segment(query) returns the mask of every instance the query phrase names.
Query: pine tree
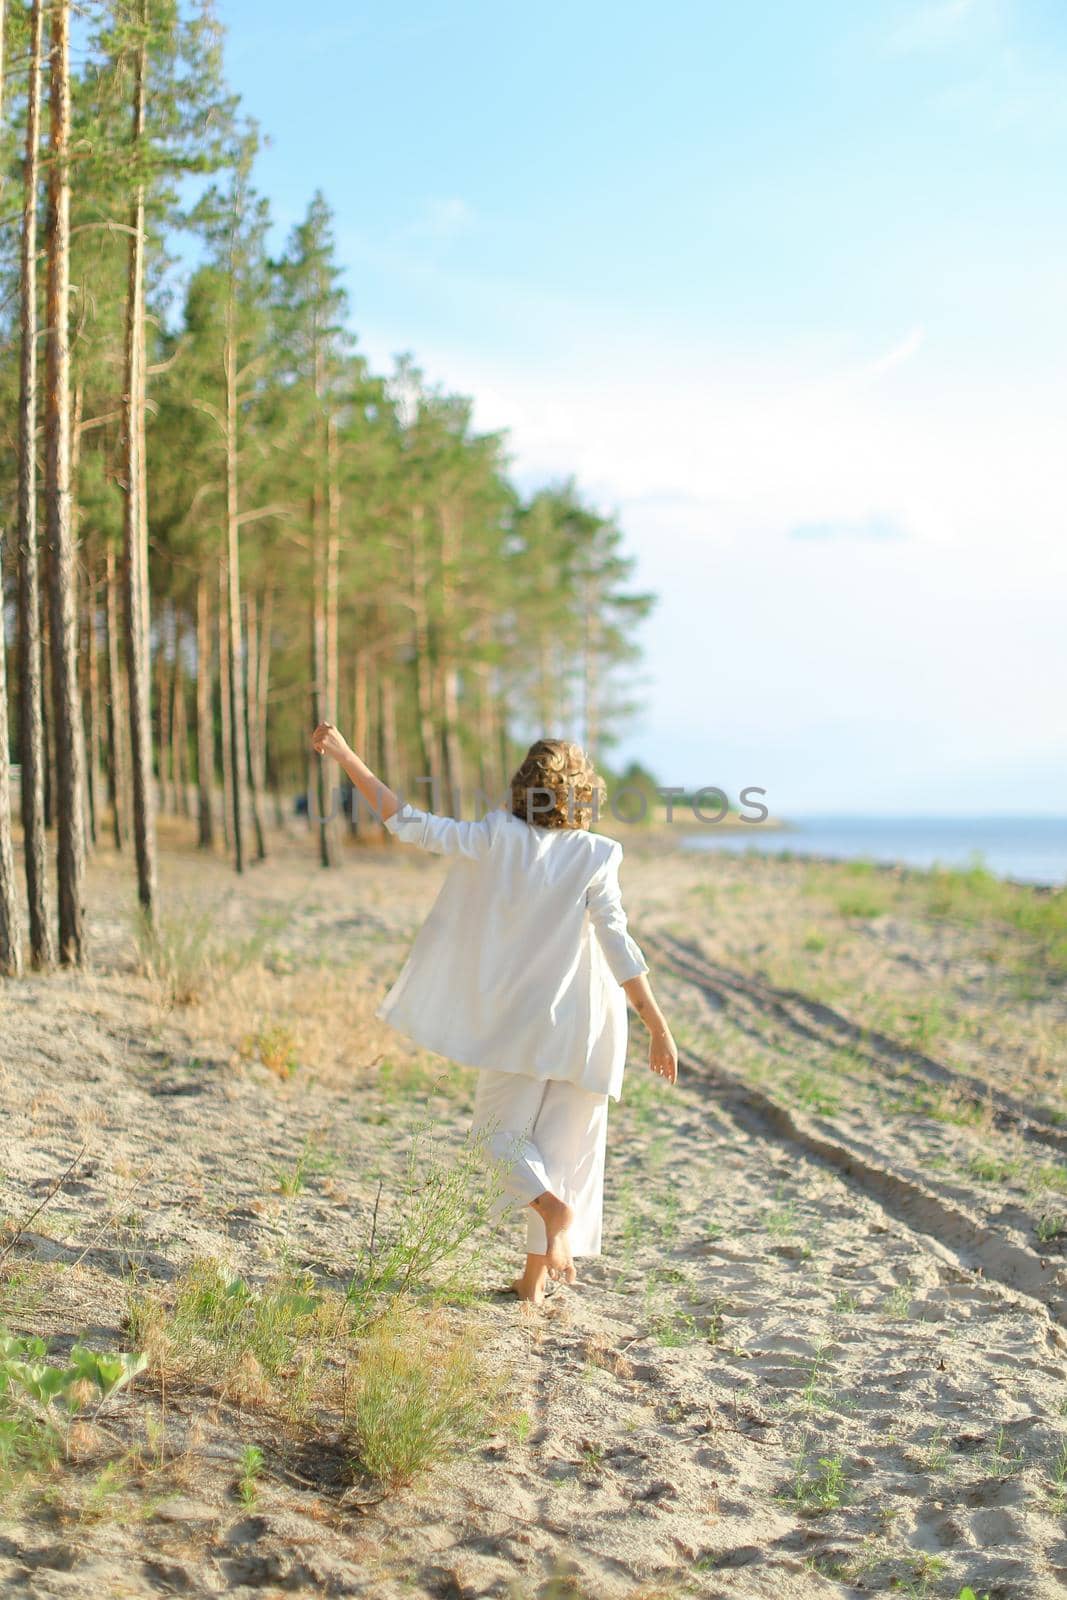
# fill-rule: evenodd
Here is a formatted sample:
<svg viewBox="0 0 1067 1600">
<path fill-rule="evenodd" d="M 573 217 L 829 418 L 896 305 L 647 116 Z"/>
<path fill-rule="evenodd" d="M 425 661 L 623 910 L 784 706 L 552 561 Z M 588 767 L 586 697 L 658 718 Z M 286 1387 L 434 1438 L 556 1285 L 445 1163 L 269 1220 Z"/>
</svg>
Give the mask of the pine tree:
<svg viewBox="0 0 1067 1600">
<path fill-rule="evenodd" d="M 154 804 L 151 771 L 148 550 L 145 536 L 147 487 L 144 468 L 145 346 L 145 182 L 142 173 L 136 174 L 128 219 L 128 283 L 125 331 L 123 425 L 126 489 L 124 514 L 125 648 L 129 702 L 129 724 L 133 806 L 132 819 L 139 901 L 144 915 L 151 921 L 155 916 L 157 885 Z M 138 154 L 145 138 L 148 50 L 148 0 L 141 0 L 141 37 L 136 41 L 132 105 L 132 147 Z"/>
<path fill-rule="evenodd" d="M 255 503 L 260 490 L 270 488 L 270 408 L 264 405 L 271 382 L 272 345 L 269 323 L 269 266 L 263 245 L 270 219 L 266 203 L 251 187 L 251 171 L 258 144 L 256 129 L 249 127 L 234 152 L 230 184 L 224 191 L 213 185 L 190 217 L 208 242 L 209 261 L 193 280 L 186 306 L 186 325 L 191 337 L 191 359 L 185 374 L 196 379 L 196 407 L 216 425 L 222 460 L 212 468 L 210 443 L 201 441 L 205 490 L 213 479 L 221 495 L 225 583 L 225 770 L 228 774 L 229 829 L 237 872 L 243 871 L 247 858 L 246 819 L 252 818 L 256 860 L 266 856 L 261 790 L 265 777 L 265 697 L 270 647 L 270 617 L 261 632 L 258 602 L 252 591 L 243 602 L 241 529 L 287 514 L 286 504 Z M 200 602 L 199 648 L 206 651 L 206 587 Z M 207 715 L 206 695 L 200 694 L 201 713 Z"/>
<path fill-rule="evenodd" d="M 337 573 L 340 518 L 336 431 L 351 375 L 346 360 L 353 341 L 345 326 L 347 304 L 334 254 L 331 213 L 321 192 L 314 194 L 304 221 L 294 229 L 286 251 L 276 266 L 277 327 L 285 372 L 302 448 L 294 458 L 301 470 L 292 483 L 292 499 L 307 508 L 293 531 L 307 552 L 309 569 L 310 717 L 312 725 L 337 719 Z M 325 762 L 317 762 L 317 800 L 320 860 L 324 868 L 337 864 L 338 828 L 331 818 Z"/>
<path fill-rule="evenodd" d="M 4 531 L 0 528 L 0 975 L 17 976 L 22 972 L 21 923 L 15 871 L 11 824 L 8 708 L 6 672 L 6 653 L 3 557 L 6 540 Z M 0 0 L 0 133 L 3 129 L 6 22 L 6 4 Z M 0 200 L 6 186 L 0 176 Z"/>
<path fill-rule="evenodd" d="M 431 387 L 407 358 L 388 376 L 371 373 L 351 334 L 327 204 L 317 193 L 277 262 L 266 259 L 267 205 L 250 187 L 253 146 L 221 84 L 218 33 L 209 0 L 93 0 L 88 47 L 70 84 L 68 145 L 77 157 L 67 191 L 73 344 L 63 352 L 64 317 L 49 316 L 48 471 L 46 490 L 49 602 L 39 615 L 35 466 L 37 126 L 34 93 L 21 94 L 21 35 L 11 132 L 26 154 L 21 266 L 0 252 L 0 414 L 0 494 L 17 503 L 18 649 L 8 671 L 18 700 L 31 952 L 36 963 L 48 962 L 50 923 L 44 880 L 45 797 L 59 826 L 64 884 L 70 885 L 70 750 L 87 731 L 81 785 L 90 837 L 109 826 L 117 844 L 138 843 L 138 895 L 149 914 L 156 903 L 153 805 L 184 813 L 195 766 L 199 843 L 210 849 L 220 829 L 242 865 L 266 848 L 268 793 L 280 820 L 283 793 L 307 787 L 309 721 L 335 720 L 411 799 L 446 805 L 499 794 L 521 738 L 556 731 L 607 748 L 625 711 L 634 622 L 645 613 L 615 523 L 586 505 L 572 483 L 544 490 L 524 504 L 506 479 L 503 439 L 474 430 L 469 399 Z M 69 162 L 49 160 L 49 307 L 62 264 L 56 182 Z M 180 301 L 171 239 L 191 227 L 199 250 Z M 28 0 L 16 10 L 20 30 L 67 12 L 52 0 Z M 314 830 L 321 861 L 337 861 L 343 833 L 337 821 Z M 181 174 L 226 174 L 181 210 Z M 351 822 L 362 841 L 389 838 L 365 813 Z M 62 912 L 65 958 L 73 915 L 68 896 Z M 318 814 L 331 807 L 319 762 Z"/>
<path fill-rule="evenodd" d="M 84 898 L 85 838 L 83 739 L 77 673 L 77 624 L 71 496 L 70 287 L 69 271 L 71 98 L 69 50 L 70 0 L 52 0 L 50 11 L 50 131 L 47 228 L 47 321 L 45 433 L 46 447 L 45 496 L 48 539 L 52 685 L 56 756 L 56 810 L 60 961 L 80 966 L 87 958 Z"/>
<path fill-rule="evenodd" d="M 44 785 L 46 758 L 42 697 L 41 607 L 37 523 L 37 462 L 35 444 L 37 405 L 37 279 L 39 155 L 45 0 L 31 0 L 19 289 L 20 318 L 19 345 L 20 353 L 17 450 L 18 466 L 18 660 L 21 802 L 31 961 L 36 968 L 49 967 L 54 960 L 52 928 L 47 909 Z"/>
</svg>

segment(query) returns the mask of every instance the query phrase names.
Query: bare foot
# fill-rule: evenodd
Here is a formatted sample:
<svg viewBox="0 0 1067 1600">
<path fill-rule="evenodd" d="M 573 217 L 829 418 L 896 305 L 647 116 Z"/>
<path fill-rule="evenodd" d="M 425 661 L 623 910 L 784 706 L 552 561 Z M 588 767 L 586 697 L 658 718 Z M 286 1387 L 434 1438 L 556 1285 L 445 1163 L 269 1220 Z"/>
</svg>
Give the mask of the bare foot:
<svg viewBox="0 0 1067 1600">
<path fill-rule="evenodd" d="M 511 1288 L 520 1299 L 535 1304 L 541 1304 L 545 1298 L 545 1292 L 548 1275 L 548 1269 L 544 1256 L 528 1252 L 523 1273 L 512 1282 Z"/>
<path fill-rule="evenodd" d="M 544 1259 L 551 1276 L 572 1284 L 577 1278 L 569 1244 L 568 1231 L 574 1219 L 573 1210 L 556 1196 L 546 1192 L 530 1203 L 545 1224 L 547 1242 Z"/>
<path fill-rule="evenodd" d="M 524 1274 L 512 1281 L 511 1289 L 519 1299 L 537 1305 L 542 1304 L 546 1297 L 542 1279 L 541 1285 L 535 1287 L 529 1284 Z"/>
</svg>

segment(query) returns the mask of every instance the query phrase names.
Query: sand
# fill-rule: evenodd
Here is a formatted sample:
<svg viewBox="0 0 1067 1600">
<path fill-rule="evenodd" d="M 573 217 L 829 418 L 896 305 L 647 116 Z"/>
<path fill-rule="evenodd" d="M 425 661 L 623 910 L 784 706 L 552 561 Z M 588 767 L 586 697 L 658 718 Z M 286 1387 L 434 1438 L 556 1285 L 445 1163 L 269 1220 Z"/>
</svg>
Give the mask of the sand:
<svg viewBox="0 0 1067 1600">
<path fill-rule="evenodd" d="M 62 1503 L 17 1505 L 0 1533 L 0 1591 L 11 1596 L 87 1595 L 660 1596 L 959 1595 L 1049 1598 L 1067 1591 L 1067 1268 L 1054 1217 L 1065 1168 L 1065 992 L 1026 971 L 1020 935 L 922 918 L 901 904 L 840 914 L 831 871 L 798 863 L 687 855 L 662 842 L 629 844 L 623 882 L 632 924 L 682 1044 L 682 1082 L 673 1093 L 647 1075 L 636 1036 L 623 1101 L 610 1120 L 605 1253 L 535 1311 L 498 1292 L 520 1255 L 518 1221 L 489 1242 L 474 1302 L 448 1314 L 481 1330 L 485 1360 L 507 1379 L 511 1421 L 483 1444 L 392 1496 L 351 1495 L 328 1417 L 301 1452 L 262 1414 L 190 1391 L 169 1397 L 165 1446 L 182 1470 L 111 1497 L 99 1516 L 64 1515 Z M 350 857 L 335 875 L 316 870 L 298 840 L 241 881 L 176 842 L 163 855 L 168 899 L 207 910 L 228 940 L 272 920 L 268 949 L 193 1005 L 168 1008 L 136 965 L 127 867 L 103 852 L 91 869 L 94 972 L 27 978 L 0 988 L 4 1216 L 22 1222 L 73 1160 L 66 1184 L 22 1232 L 8 1259 L 29 1285 L 6 1293 L 8 1325 L 56 1339 L 122 1346 L 129 1282 L 166 1283 L 194 1259 L 211 1255 L 253 1280 L 284 1260 L 341 1283 L 365 1235 L 379 1175 L 400 1174 L 415 1123 L 432 1116 L 445 1143 L 463 1137 L 474 1077 L 405 1047 L 372 1014 L 440 880 L 442 865 L 396 852 Z M 263 1447 L 269 1467 L 253 1509 L 234 1498 L 235 1463 L 249 1442 Z M 145 1378 L 116 1407 L 109 1426 L 126 1439 L 161 1402 Z M 297 1070 L 283 1079 L 248 1042 L 281 1025 L 291 1031 Z M 278 1181 L 313 1150 L 298 1194 Z"/>
</svg>

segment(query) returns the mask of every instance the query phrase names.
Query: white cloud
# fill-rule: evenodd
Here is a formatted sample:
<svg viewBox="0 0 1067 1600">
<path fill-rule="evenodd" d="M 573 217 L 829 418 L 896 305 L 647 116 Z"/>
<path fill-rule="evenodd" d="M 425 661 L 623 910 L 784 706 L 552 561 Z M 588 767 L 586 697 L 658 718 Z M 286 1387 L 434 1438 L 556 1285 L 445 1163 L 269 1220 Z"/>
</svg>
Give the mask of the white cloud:
<svg viewBox="0 0 1067 1600">
<path fill-rule="evenodd" d="M 668 344 L 629 326 L 622 341 L 577 317 L 537 352 L 494 359 L 462 348 L 419 347 L 426 374 L 474 397 L 477 426 L 509 429 L 517 476 L 524 488 L 571 473 L 603 509 L 616 511 L 639 562 L 635 582 L 662 597 L 642 636 L 651 677 L 647 713 L 626 747 L 678 781 L 716 781 L 712 753 L 740 769 L 724 775 L 739 782 L 774 780 L 783 808 L 819 805 L 820 784 L 844 810 L 882 782 L 904 809 L 944 774 L 937 804 L 966 810 L 1008 807 L 1028 774 L 1042 773 L 1033 803 L 1051 807 L 1067 771 L 1049 752 L 1067 744 L 1067 652 L 1059 613 L 1067 576 L 1067 484 L 1060 469 L 1062 394 L 1054 372 L 982 385 L 946 361 L 914 361 L 923 339 L 919 325 L 877 361 L 841 366 L 839 354 Z M 963 772 L 1003 772 L 1003 794 L 991 780 L 973 807 Z M 392 346 L 371 333 L 366 340 L 375 359 L 386 360 Z M 822 529 L 824 537 L 789 537 L 798 529 Z M 871 382 L 875 373 L 894 371 L 894 382 Z"/>
<path fill-rule="evenodd" d="M 920 351 L 925 341 L 925 330 L 918 326 L 911 329 L 903 339 L 884 354 L 871 363 L 867 370 L 871 376 L 879 376 L 912 360 Z"/>
</svg>

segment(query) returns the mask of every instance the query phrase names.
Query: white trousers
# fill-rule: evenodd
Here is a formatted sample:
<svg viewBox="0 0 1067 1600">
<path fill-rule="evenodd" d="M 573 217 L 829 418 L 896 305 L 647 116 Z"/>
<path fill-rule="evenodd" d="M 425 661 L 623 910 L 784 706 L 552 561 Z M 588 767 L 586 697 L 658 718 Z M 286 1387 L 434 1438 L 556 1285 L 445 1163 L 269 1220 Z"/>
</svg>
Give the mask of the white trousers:
<svg viewBox="0 0 1067 1600">
<path fill-rule="evenodd" d="M 498 1162 L 504 1191 L 494 1208 L 498 1218 L 549 1191 L 573 1208 L 575 1219 L 568 1236 L 573 1255 L 599 1255 L 601 1248 L 604 1170 L 608 1097 L 563 1080 L 542 1080 L 516 1073 L 480 1068 L 475 1096 L 472 1132 L 483 1136 L 486 1159 Z M 543 1254 L 548 1246 L 543 1222 L 534 1209 L 527 1210 L 527 1253 Z"/>
</svg>

